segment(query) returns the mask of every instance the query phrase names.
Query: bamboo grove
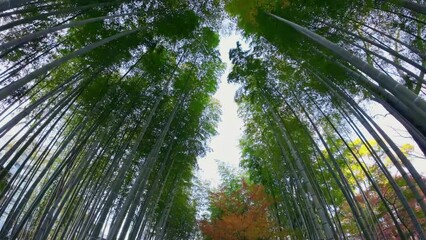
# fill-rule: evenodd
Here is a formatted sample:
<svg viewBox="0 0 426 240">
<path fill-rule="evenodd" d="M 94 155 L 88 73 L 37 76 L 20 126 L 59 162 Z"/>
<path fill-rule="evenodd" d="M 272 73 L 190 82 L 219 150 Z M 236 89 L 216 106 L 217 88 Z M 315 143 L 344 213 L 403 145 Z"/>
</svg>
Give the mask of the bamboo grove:
<svg viewBox="0 0 426 240">
<path fill-rule="evenodd" d="M 254 180 L 265 185 L 276 201 L 272 214 L 284 229 L 291 230 L 293 238 L 308 239 L 425 239 L 426 219 L 426 198 L 425 177 L 419 174 L 406 151 L 395 143 L 372 117 L 374 113 L 358 104 L 363 100 L 383 107 L 403 126 L 424 154 L 424 123 L 425 117 L 424 82 L 425 66 L 424 51 L 424 3 L 401 1 L 382 1 L 378 2 L 360 1 L 323 1 L 315 3 L 310 1 L 241 1 L 236 0 L 229 3 L 226 8 L 251 40 L 250 50 L 245 50 L 239 45 L 229 53 L 234 66 L 227 80 L 240 83 L 241 87 L 236 97 L 246 126 L 243 142 L 243 164 L 249 171 Z"/>
<path fill-rule="evenodd" d="M 268 214 L 291 239 L 426 239 L 426 180 L 413 165 L 409 147 L 403 148 L 389 136 L 362 103 L 381 106 L 405 129 L 422 154 L 426 154 L 426 107 L 425 96 L 426 50 L 425 42 L 426 6 L 423 1 L 405 0 L 374 1 L 240 0 L 175 1 L 171 0 L 8 0 L 0 2 L 0 138 L 0 239 L 200 239 L 196 216 L 197 207 L 191 195 L 196 160 L 208 150 L 207 141 L 214 135 L 220 112 L 218 104 L 212 97 L 224 68 L 217 49 L 222 20 L 229 14 L 251 42 L 249 51 L 239 45 L 230 51 L 233 68 L 227 80 L 241 85 L 236 97 L 245 126 L 242 148 L 242 166 L 249 172 L 250 180 L 261 185 L 273 199 Z"/>
<path fill-rule="evenodd" d="M 28 1 L 3 12 L 2 18 L 7 19 L 2 27 L 2 98 L 4 103 L 2 107 L 2 167 L 0 175 L 5 183 L 1 195 L 2 227 L 0 233 L 1 239 L 126 239 L 190 239 L 194 231 L 196 210 L 190 196 L 192 175 L 197 157 L 203 155 L 207 148 L 206 141 L 214 133 L 219 112 L 218 105 L 211 97 L 214 92 L 223 67 L 215 49 L 219 41 L 215 30 L 218 18 L 213 15 L 218 7 L 209 2 L 202 5 L 196 1 L 190 2 L 88 1 Z"/>
</svg>

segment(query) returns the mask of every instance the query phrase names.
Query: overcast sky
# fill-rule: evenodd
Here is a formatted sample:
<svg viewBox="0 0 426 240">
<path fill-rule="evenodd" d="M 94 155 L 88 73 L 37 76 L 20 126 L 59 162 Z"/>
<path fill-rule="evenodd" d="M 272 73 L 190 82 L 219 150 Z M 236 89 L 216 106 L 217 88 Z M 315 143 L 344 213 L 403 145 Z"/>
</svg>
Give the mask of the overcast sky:
<svg viewBox="0 0 426 240">
<path fill-rule="evenodd" d="M 243 127 L 243 122 L 238 116 L 237 111 L 238 107 L 234 100 L 235 93 L 238 88 L 237 84 L 227 84 L 227 77 L 232 68 L 228 55 L 230 49 L 236 47 L 236 42 L 241 40 L 241 36 L 236 34 L 228 36 L 222 36 L 219 47 L 222 61 L 227 64 L 226 72 L 222 75 L 218 90 L 214 97 L 221 103 L 221 112 L 222 110 L 221 121 L 218 126 L 218 135 L 212 138 L 210 145 L 212 151 L 207 154 L 206 157 L 199 159 L 198 162 L 200 169 L 200 176 L 205 180 L 211 181 L 212 185 L 215 186 L 219 183 L 219 178 L 217 168 L 217 160 L 225 162 L 232 166 L 237 167 L 239 163 L 240 157 L 239 140 L 242 135 Z"/>
</svg>

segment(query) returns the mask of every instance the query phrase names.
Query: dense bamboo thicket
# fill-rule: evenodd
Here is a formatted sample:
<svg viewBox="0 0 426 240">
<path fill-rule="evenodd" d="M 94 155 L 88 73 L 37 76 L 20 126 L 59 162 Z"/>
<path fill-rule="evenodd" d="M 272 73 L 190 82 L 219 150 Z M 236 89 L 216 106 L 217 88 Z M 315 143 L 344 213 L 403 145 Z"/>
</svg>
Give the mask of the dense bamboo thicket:
<svg viewBox="0 0 426 240">
<path fill-rule="evenodd" d="M 251 40 L 251 49 L 243 50 L 240 45 L 229 53 L 234 66 L 228 80 L 243 85 L 235 98 L 240 103 L 242 115 L 246 123 L 245 137 L 242 141 L 243 153 L 243 163 L 255 181 L 264 184 L 276 201 L 272 214 L 293 237 L 304 239 L 425 239 L 426 219 L 426 191 L 425 178 L 416 169 L 409 154 L 413 147 L 406 144 L 396 143 L 374 119 L 375 112 L 360 106 L 380 106 L 388 111 L 387 121 L 402 124 L 410 137 L 406 140 L 415 142 L 424 160 L 425 144 L 425 59 L 423 2 L 399 1 L 322 1 L 318 3 L 306 1 L 244 1 L 235 0 L 228 3 L 226 8 Z"/>
<path fill-rule="evenodd" d="M 259 206 L 269 209 L 261 218 L 271 218 L 274 229 L 266 231 L 277 239 L 426 239 L 426 180 L 413 163 L 413 152 L 426 162 L 426 112 L 425 87 L 426 59 L 426 6 L 423 0 L 354 1 L 260 0 L 152 0 L 5 0 L 0 5 L 0 239 L 211 239 L 200 234 L 196 200 L 191 194 L 196 160 L 208 150 L 207 142 L 215 133 L 220 111 L 218 104 L 212 97 L 224 68 L 217 49 L 222 20 L 232 18 L 250 43 L 250 49 L 243 49 L 239 43 L 229 54 L 233 64 L 228 80 L 241 86 L 235 97 L 245 124 L 244 136 L 241 141 L 242 165 L 247 171 L 250 185 L 233 192 L 262 191 L 270 197 Z M 375 120 L 372 105 L 388 114 L 387 120 L 399 124 L 408 135 L 407 145 L 397 141 Z M 231 234 L 220 239 L 247 239 L 248 235 Z"/>
<path fill-rule="evenodd" d="M 218 105 L 211 97 L 216 90 L 217 80 L 223 68 L 217 52 L 218 36 L 215 32 L 218 22 L 217 9 L 221 8 L 212 2 L 184 1 L 145 2 L 137 1 L 27 1 L 4 6 L 1 44 L 2 68 L 1 78 L 2 120 L 1 135 L 2 139 L 1 176 L 3 180 L 0 211 L 2 217 L 0 238 L 21 239 L 126 239 L 189 239 L 194 233 L 196 210 L 191 198 L 191 181 L 197 157 L 203 155 L 207 148 L 206 140 L 215 133 L 215 126 L 218 119 Z"/>
</svg>

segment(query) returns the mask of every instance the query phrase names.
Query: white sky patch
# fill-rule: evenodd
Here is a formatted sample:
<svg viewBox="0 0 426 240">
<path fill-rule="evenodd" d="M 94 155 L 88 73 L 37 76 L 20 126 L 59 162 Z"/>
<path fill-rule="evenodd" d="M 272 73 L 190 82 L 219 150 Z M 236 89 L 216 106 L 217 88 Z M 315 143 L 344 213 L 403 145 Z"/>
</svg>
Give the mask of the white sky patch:
<svg viewBox="0 0 426 240">
<path fill-rule="evenodd" d="M 374 120 L 383 130 L 394 142 L 399 147 L 405 144 L 410 144 L 414 146 L 414 151 L 409 155 L 407 157 L 411 162 L 416 169 L 421 175 L 426 176 L 426 160 L 421 151 L 415 142 L 405 128 L 390 114 L 380 105 L 372 101 L 367 101 L 361 106 L 364 106 L 364 109 L 367 109 L 369 114 Z M 398 171 L 394 168 L 390 170 L 394 175 Z"/>
<path fill-rule="evenodd" d="M 229 50 L 236 47 L 236 41 L 242 41 L 242 36 L 234 34 L 229 36 L 221 36 L 219 47 L 222 61 L 226 64 L 226 72 L 222 75 L 218 90 L 214 96 L 218 100 L 221 105 L 221 109 L 222 113 L 220 122 L 217 129 L 218 135 L 212 138 L 210 145 L 211 150 L 205 157 L 198 160 L 200 175 L 202 179 L 211 182 L 212 186 L 215 187 L 220 183 L 220 178 L 218 172 L 217 160 L 230 164 L 231 166 L 238 167 L 241 153 L 239 146 L 239 140 L 242 136 L 243 132 L 243 122 L 241 118 L 239 118 L 237 113 L 238 107 L 234 100 L 234 97 L 239 85 L 233 84 L 229 84 L 227 81 L 227 77 L 233 67 L 229 59 Z"/>
</svg>

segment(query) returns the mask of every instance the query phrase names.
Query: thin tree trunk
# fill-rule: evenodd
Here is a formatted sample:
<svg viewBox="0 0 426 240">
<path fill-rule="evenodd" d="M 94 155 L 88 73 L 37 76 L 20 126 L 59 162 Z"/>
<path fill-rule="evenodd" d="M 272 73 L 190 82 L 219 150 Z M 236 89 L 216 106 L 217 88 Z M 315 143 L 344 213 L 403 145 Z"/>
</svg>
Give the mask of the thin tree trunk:
<svg viewBox="0 0 426 240">
<path fill-rule="evenodd" d="M 422 4 L 417 3 L 409 0 L 395 0 L 391 1 L 394 2 L 399 5 L 403 6 L 403 7 L 408 9 L 414 12 L 419 13 L 425 15 L 426 15 L 426 6 Z"/>
<path fill-rule="evenodd" d="M 29 3 L 33 2 L 33 0 L 2 0 L 2 2 L 0 2 L 0 12 L 19 7 Z M 39 1 L 35 1 L 35 3 L 44 2 L 41 0 Z"/>
<path fill-rule="evenodd" d="M 76 11 L 87 10 L 98 7 L 105 6 L 111 4 L 111 2 L 106 2 L 108 3 L 99 3 L 80 6 L 64 9 L 54 11 L 42 14 L 40 14 L 30 17 L 25 18 L 8 23 L 4 25 L 0 26 L 0 32 L 23 24 L 31 23 L 36 20 L 43 20 L 47 19 L 51 16 L 56 15 L 61 15 L 66 14 L 75 13 Z"/>
<path fill-rule="evenodd" d="M 31 33 L 20 38 L 9 41 L 0 45 L 0 51 L 3 51 L 11 47 L 21 45 L 37 39 L 38 38 L 48 34 L 51 33 L 64 29 L 71 28 L 84 25 L 90 23 L 101 21 L 109 19 L 112 19 L 124 16 L 133 15 L 133 13 L 128 13 L 124 14 L 119 14 L 99 17 L 87 19 L 80 21 L 72 22 L 67 24 L 63 24 L 58 26 L 51 27 L 47 29 L 32 33 Z"/>
</svg>

